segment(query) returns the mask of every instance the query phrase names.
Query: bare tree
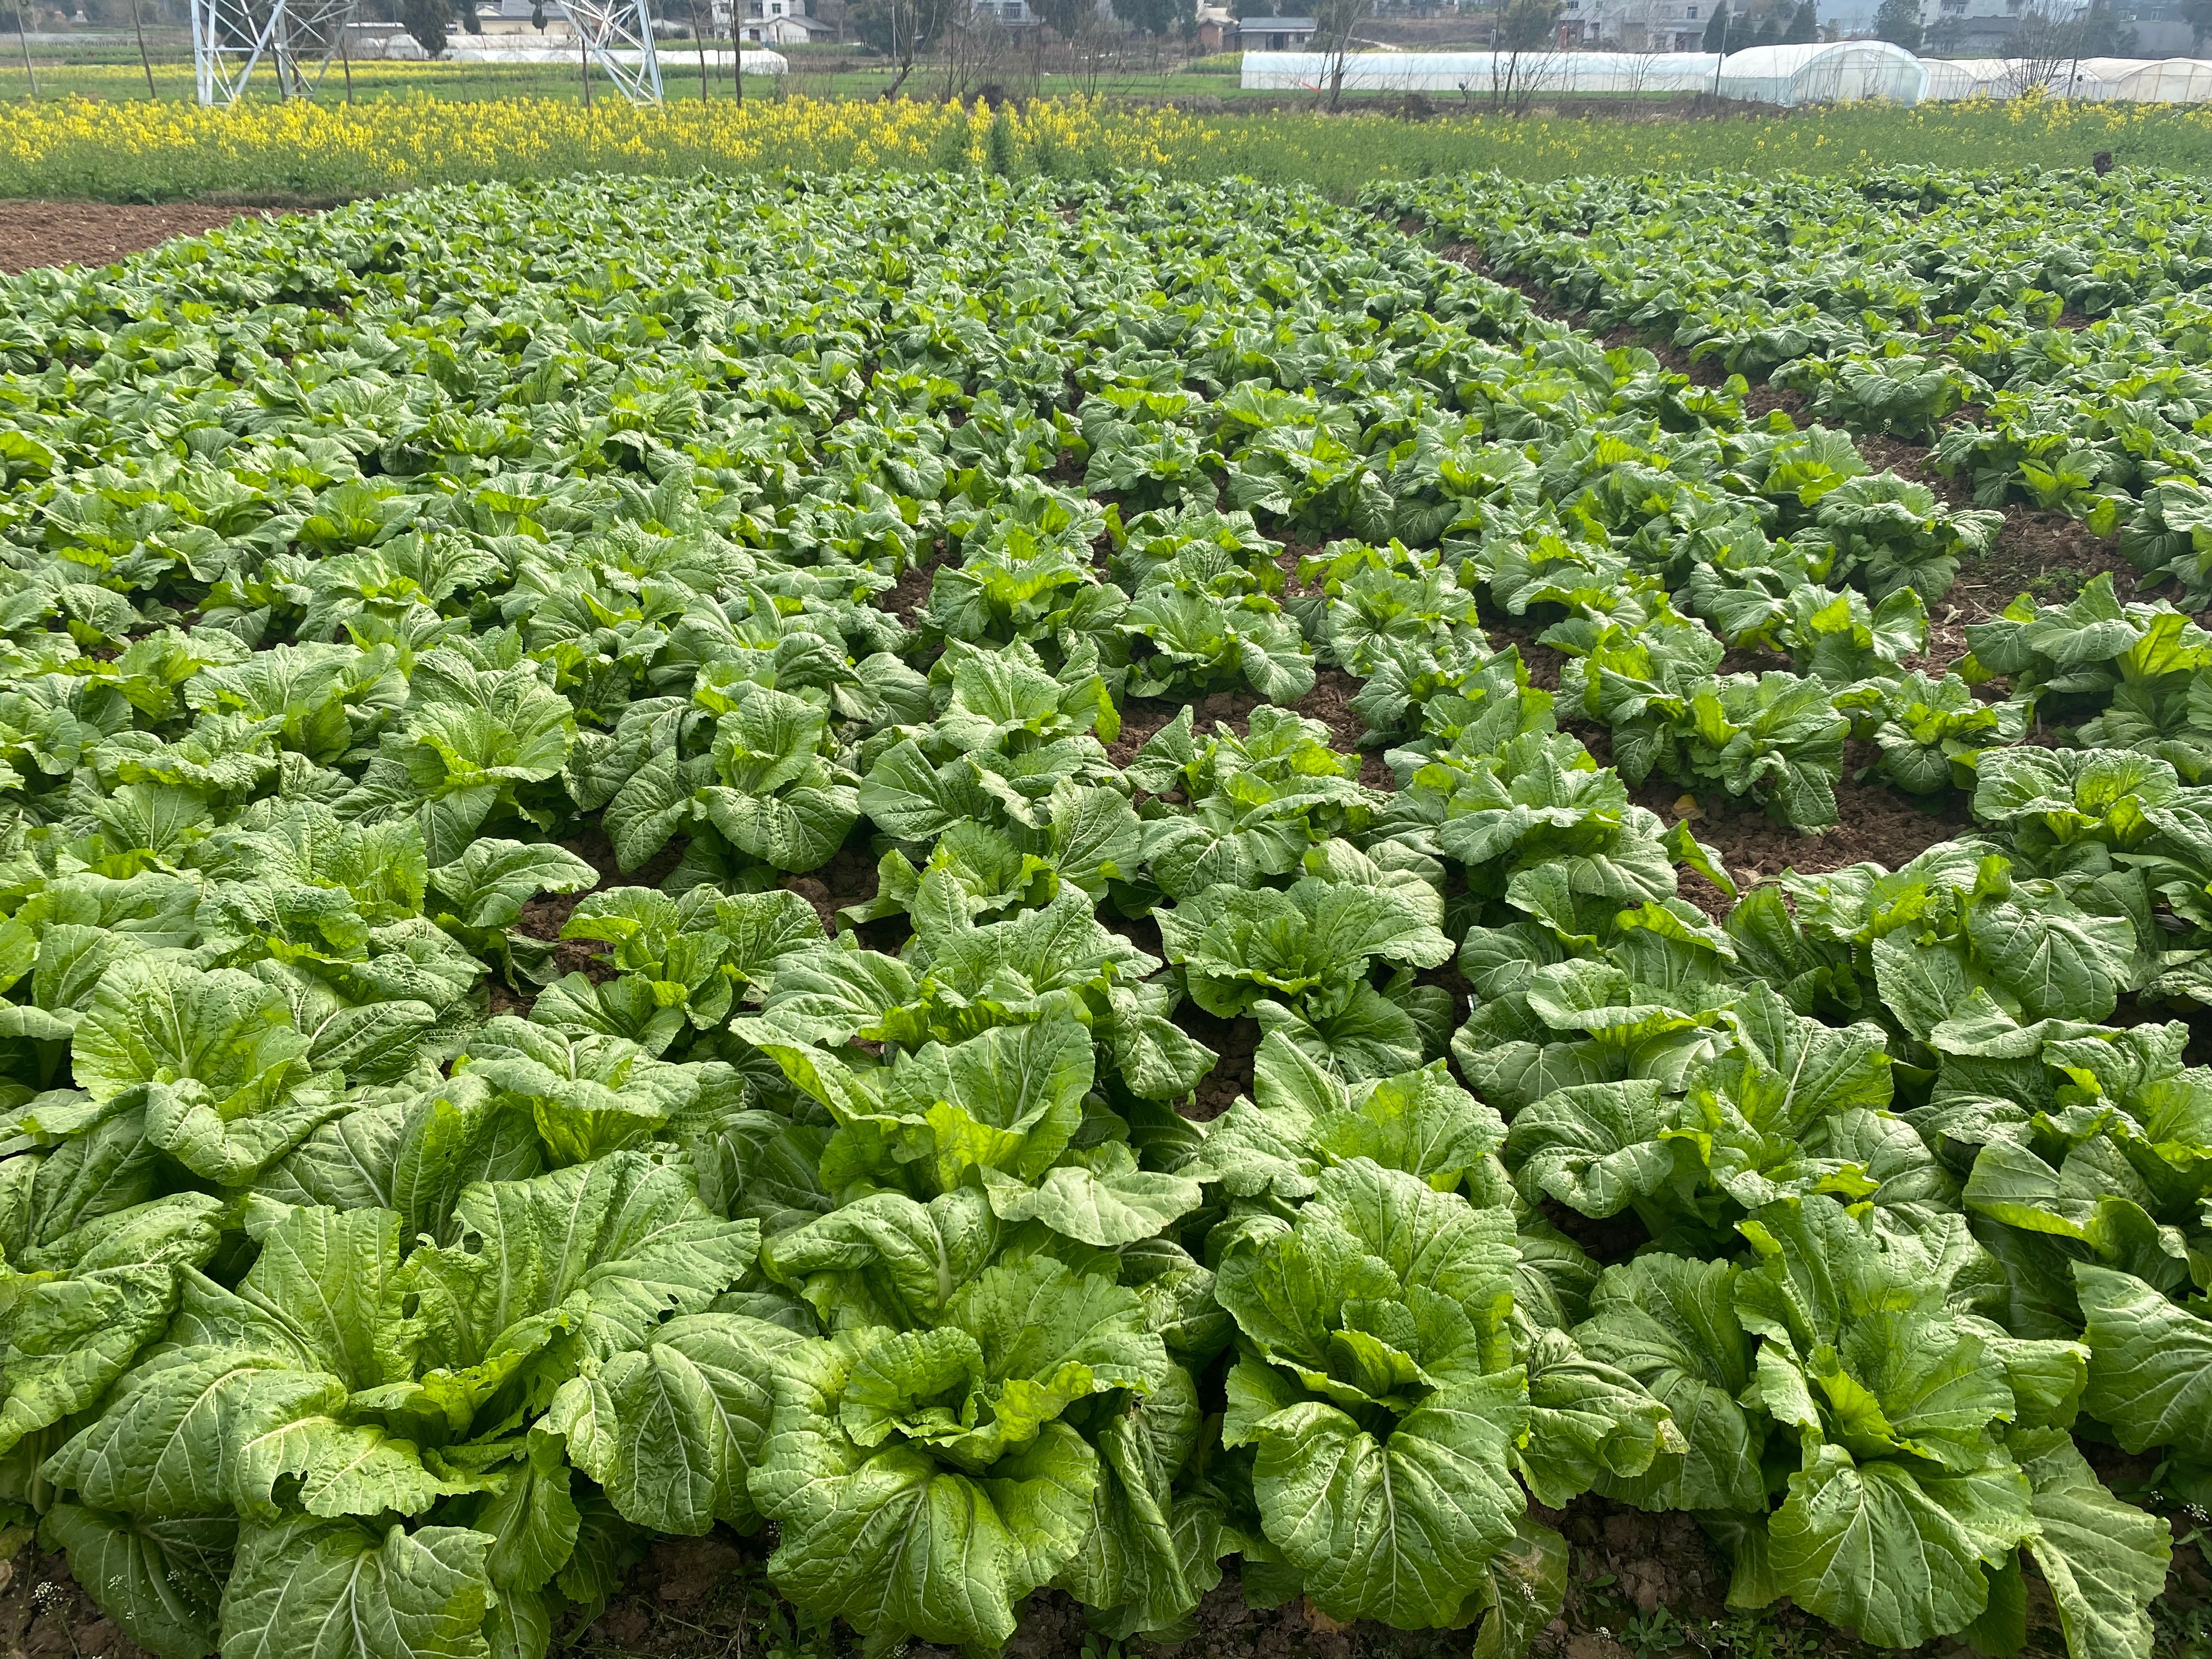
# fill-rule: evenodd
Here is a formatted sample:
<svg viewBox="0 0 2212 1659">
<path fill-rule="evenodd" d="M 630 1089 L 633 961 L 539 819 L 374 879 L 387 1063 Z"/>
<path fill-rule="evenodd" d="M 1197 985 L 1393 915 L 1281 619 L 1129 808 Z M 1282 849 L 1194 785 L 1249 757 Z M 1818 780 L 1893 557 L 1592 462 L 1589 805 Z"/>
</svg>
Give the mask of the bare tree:
<svg viewBox="0 0 2212 1659">
<path fill-rule="evenodd" d="M 1563 9 L 1561 0 L 1502 0 L 1494 23 L 1491 96 L 1493 110 L 1524 114 L 1536 94 L 1559 81 L 1562 70 L 1556 36 Z"/>
<path fill-rule="evenodd" d="M 1646 30 L 1642 36 L 1643 45 L 1630 54 L 1623 79 L 1622 89 L 1631 99 L 1640 99 L 1651 89 L 1656 72 L 1656 58 L 1659 54 L 1650 31 Z"/>
<path fill-rule="evenodd" d="M 2011 68 L 2002 84 L 2013 96 L 2022 96 L 2039 87 L 2055 96 L 2072 97 L 2077 93 L 2082 58 L 2099 56 L 2129 57 L 2136 50 L 2136 33 L 2102 0 L 2092 0 L 2080 9 L 2061 15 L 2038 5 L 2021 13 L 2005 46 Z"/>
<path fill-rule="evenodd" d="M 1313 11 L 1316 26 L 1314 42 L 1323 58 L 1321 97 L 1332 112 L 1340 106 L 1352 31 L 1370 9 L 1372 0 L 1317 0 Z"/>
<path fill-rule="evenodd" d="M 981 6 L 973 0 L 951 0 L 943 33 L 946 65 L 945 99 L 964 100 L 974 89 L 988 82 L 1012 46 L 1012 36 L 1000 20 L 996 0 L 984 0 Z"/>
<path fill-rule="evenodd" d="M 2009 62 L 2000 83 L 2010 97 L 2020 98 L 2039 90 L 2059 96 L 2070 94 L 2075 61 L 2080 54 L 2077 29 L 2070 20 L 2061 20 L 2041 8 L 2022 11 L 2004 46 Z"/>
<path fill-rule="evenodd" d="M 1071 75 L 1078 80 L 1085 95 L 1096 94 L 1104 67 L 1109 39 L 1124 32 L 1110 14 L 1092 0 L 1031 0 L 1032 9 L 1039 12 L 1066 46 L 1066 58 Z"/>
<path fill-rule="evenodd" d="M 882 94 L 886 100 L 897 97 L 920 59 L 943 38 L 955 7 L 965 7 L 968 0 L 857 0 L 849 15 L 860 39 L 891 60 L 896 72 L 890 86 Z"/>
<path fill-rule="evenodd" d="M 1048 28 L 1074 60 L 1070 67 L 1079 67 L 1082 45 L 1096 28 L 1099 21 L 1096 0 L 1030 0 L 1030 9 L 1039 21 L 1034 31 L 1036 94 L 1042 95 L 1044 58 L 1044 38 Z"/>
</svg>

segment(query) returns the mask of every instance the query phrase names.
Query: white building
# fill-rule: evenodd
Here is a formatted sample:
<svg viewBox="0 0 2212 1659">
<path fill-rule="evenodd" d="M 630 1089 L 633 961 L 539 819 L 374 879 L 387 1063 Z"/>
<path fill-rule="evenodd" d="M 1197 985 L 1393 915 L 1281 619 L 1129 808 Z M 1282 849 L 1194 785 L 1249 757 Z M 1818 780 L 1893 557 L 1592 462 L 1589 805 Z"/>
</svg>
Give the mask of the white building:
<svg viewBox="0 0 2212 1659">
<path fill-rule="evenodd" d="M 1920 21 L 1923 35 L 1923 51 L 1947 55 L 1968 55 L 1996 52 L 2021 28 L 2023 18 L 2039 14 L 2055 22 L 2072 21 L 2087 9 L 2087 0 L 1920 0 Z"/>
<path fill-rule="evenodd" d="M 1307 51 L 1318 28 L 1317 21 L 1309 16 L 1247 16 L 1239 24 L 1237 43 L 1242 51 L 1267 52 L 1299 52 Z"/>
<path fill-rule="evenodd" d="M 1571 0 L 1563 12 L 1563 23 L 1579 26 L 1579 39 L 1591 42 L 1603 41 L 1630 52 L 1687 52 L 1703 51 L 1705 33 L 1719 0 Z"/>
<path fill-rule="evenodd" d="M 739 27 L 742 41 L 764 45 L 802 45 L 817 40 L 835 40 L 839 31 L 832 25 L 811 15 L 809 0 L 746 0 L 746 15 Z M 718 9 L 718 21 L 729 14 Z"/>
</svg>

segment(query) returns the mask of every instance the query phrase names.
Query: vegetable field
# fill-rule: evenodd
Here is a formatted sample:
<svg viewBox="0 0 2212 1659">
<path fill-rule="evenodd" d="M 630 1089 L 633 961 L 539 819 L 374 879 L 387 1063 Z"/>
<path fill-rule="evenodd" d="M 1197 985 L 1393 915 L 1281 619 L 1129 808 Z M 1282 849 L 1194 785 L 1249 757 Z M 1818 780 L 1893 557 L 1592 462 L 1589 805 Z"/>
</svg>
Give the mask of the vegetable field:
<svg viewBox="0 0 2212 1659">
<path fill-rule="evenodd" d="M 655 1537 L 752 1533 L 796 1614 L 884 1655 L 912 1640 L 994 1653 L 1048 1595 L 1079 1603 L 1099 1643 L 1176 1641 L 1229 1572 L 1253 1605 L 1456 1636 L 1480 1659 L 1558 1651 L 1571 1514 L 1689 1516 L 1726 1564 L 1731 1608 L 1796 1607 L 1873 1645 L 2151 1656 L 2174 1528 L 2212 1490 L 2212 501 L 2200 477 L 2201 192 L 2152 180 L 1880 173 L 1823 185 L 1426 183 L 1356 210 L 1261 185 L 1014 179 L 969 173 L 450 186 L 0 284 L 0 1522 L 33 1527 L 125 1638 L 162 1659 L 538 1659 L 596 1617 Z M 2078 594 L 1974 600 L 2031 507 L 2121 538 Z M 1556 319 L 1468 258 L 1764 380 L 1701 378 Z"/>
</svg>

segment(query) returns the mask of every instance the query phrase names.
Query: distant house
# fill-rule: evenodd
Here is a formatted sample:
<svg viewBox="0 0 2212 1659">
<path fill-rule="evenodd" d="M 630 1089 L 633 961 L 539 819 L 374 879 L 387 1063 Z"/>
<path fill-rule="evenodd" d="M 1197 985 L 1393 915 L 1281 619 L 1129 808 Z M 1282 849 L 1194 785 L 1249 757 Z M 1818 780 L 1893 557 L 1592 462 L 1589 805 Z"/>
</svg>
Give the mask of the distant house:
<svg viewBox="0 0 2212 1659">
<path fill-rule="evenodd" d="M 1201 51 L 1208 54 L 1237 49 L 1237 25 L 1233 14 L 1224 6 L 1200 3 L 1196 11 L 1196 40 Z"/>
<path fill-rule="evenodd" d="M 2180 0 L 2118 0 L 2111 7 L 2118 21 L 2128 27 L 2136 37 L 2132 52 L 2148 58 L 2198 55 L 2200 46 L 2197 31 L 2188 20 L 2186 5 Z"/>
<path fill-rule="evenodd" d="M 1589 7 L 1566 15 L 1566 21 L 1583 22 L 1585 37 L 1616 42 L 1624 50 L 1639 52 L 1684 52 L 1703 51 L 1704 35 L 1718 0 L 1596 0 Z"/>
<path fill-rule="evenodd" d="M 1247 16 L 1237 27 L 1237 36 L 1233 49 L 1256 52 L 1302 52 L 1307 50 L 1317 29 L 1316 21 L 1310 17 L 1270 16 L 1265 17 Z"/>
<path fill-rule="evenodd" d="M 2189 18 L 2187 0 L 1920 0 L 1919 19 L 1923 31 L 1923 52 L 1927 56 L 1969 58 L 2013 56 L 2014 38 L 2030 19 L 2039 15 L 2054 23 L 2083 23 L 2093 12 L 2101 15 L 2091 27 L 2102 42 L 2084 55 L 2153 58 L 2163 57 L 2202 55 L 2198 34 Z"/>
<path fill-rule="evenodd" d="M 740 38 L 746 42 L 766 45 L 799 45 L 836 40 L 841 33 L 836 26 L 808 14 L 807 0 L 748 0 L 746 16 L 740 26 Z"/>
</svg>

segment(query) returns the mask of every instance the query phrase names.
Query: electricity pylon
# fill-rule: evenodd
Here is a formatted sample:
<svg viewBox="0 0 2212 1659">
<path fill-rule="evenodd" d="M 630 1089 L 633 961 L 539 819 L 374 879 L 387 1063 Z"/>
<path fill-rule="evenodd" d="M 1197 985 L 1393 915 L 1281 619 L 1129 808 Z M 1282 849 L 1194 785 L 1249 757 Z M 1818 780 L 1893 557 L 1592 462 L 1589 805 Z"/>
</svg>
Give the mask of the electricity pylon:
<svg viewBox="0 0 2212 1659">
<path fill-rule="evenodd" d="M 633 104 L 660 104 L 663 100 L 662 83 L 647 0 L 567 0 L 562 8 L 581 35 L 586 50 L 618 89 Z M 641 56 L 634 64 L 617 57 L 617 52 L 635 52 Z"/>
<path fill-rule="evenodd" d="M 255 75 L 265 64 L 274 76 L 280 98 L 313 97 L 337 53 L 343 31 L 354 17 L 359 0 L 190 0 L 198 100 L 202 106 L 228 107 L 244 96 Z M 659 104 L 664 94 L 647 0 L 570 0 L 555 9 L 567 15 L 580 35 L 582 49 L 629 102 Z"/>
<path fill-rule="evenodd" d="M 339 47 L 342 33 L 355 15 L 357 0 L 190 0 L 198 102 L 205 106 L 228 106 L 244 95 L 255 73 L 266 64 L 275 78 L 280 98 L 313 97 Z"/>
</svg>

